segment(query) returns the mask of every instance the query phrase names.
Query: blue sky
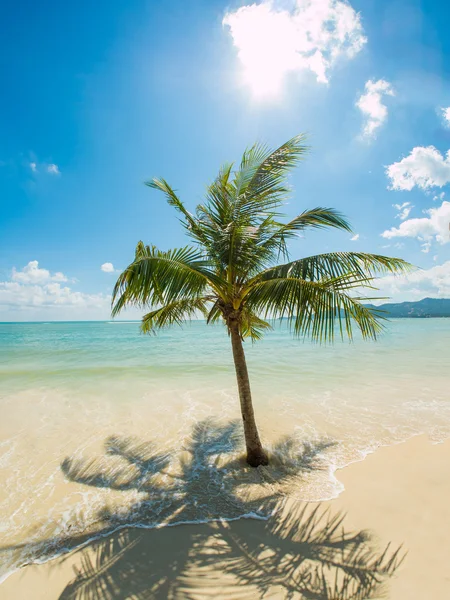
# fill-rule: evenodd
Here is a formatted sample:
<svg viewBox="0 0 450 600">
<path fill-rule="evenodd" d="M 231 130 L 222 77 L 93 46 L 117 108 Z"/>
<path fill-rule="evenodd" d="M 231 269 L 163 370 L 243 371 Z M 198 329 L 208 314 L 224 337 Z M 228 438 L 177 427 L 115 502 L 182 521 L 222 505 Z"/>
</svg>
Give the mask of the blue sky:
<svg viewBox="0 0 450 600">
<path fill-rule="evenodd" d="M 224 161 L 238 159 L 245 147 L 258 139 L 275 147 L 299 132 L 308 132 L 311 153 L 292 178 L 294 192 L 286 211 L 291 215 L 316 205 L 334 206 L 349 216 L 358 239 L 339 232 L 312 232 L 291 246 L 293 257 L 331 250 L 360 250 L 399 256 L 422 268 L 406 280 L 382 280 L 381 291 L 396 300 L 450 296 L 450 157 L 450 72 L 450 9 L 439 0 L 351 0 L 275 0 L 270 3 L 226 3 L 217 0 L 163 3 L 140 0 L 80 3 L 8 3 L 0 23 L 2 46 L 0 112 L 0 320 L 108 319 L 109 296 L 116 272 L 130 263 L 138 239 L 166 248 L 186 243 L 175 215 L 159 195 L 142 185 L 149 178 L 162 175 L 174 186 L 190 208 L 201 200 L 204 188 Z"/>
</svg>

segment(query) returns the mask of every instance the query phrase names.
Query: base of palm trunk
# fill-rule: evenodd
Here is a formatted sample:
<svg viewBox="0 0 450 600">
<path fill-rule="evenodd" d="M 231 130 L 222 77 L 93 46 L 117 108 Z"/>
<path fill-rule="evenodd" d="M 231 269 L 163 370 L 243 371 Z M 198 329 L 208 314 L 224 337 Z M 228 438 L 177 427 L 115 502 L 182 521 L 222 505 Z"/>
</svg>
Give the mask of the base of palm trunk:
<svg viewBox="0 0 450 600">
<path fill-rule="evenodd" d="M 269 459 L 267 453 L 262 449 L 251 450 L 247 449 L 247 454 L 246 461 L 251 467 L 265 466 L 269 464 Z"/>
</svg>

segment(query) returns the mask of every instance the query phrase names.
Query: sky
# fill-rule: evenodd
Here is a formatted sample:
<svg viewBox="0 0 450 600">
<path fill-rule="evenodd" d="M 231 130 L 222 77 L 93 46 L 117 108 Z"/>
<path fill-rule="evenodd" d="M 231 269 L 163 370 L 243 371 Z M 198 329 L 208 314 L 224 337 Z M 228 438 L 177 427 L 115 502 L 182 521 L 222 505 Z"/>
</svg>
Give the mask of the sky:
<svg viewBox="0 0 450 600">
<path fill-rule="evenodd" d="M 300 132 L 308 133 L 309 155 L 291 177 L 292 195 L 285 209 L 289 217 L 316 206 L 331 206 L 345 213 L 355 232 L 312 231 L 291 244 L 292 258 L 339 250 L 373 252 L 404 258 L 419 268 L 407 278 L 387 277 L 379 281 L 380 294 L 395 301 L 416 300 L 426 297 L 450 297 L 450 7 L 440 0 L 279 0 L 252 3 L 203 0 L 161 2 L 142 0 L 67 3 L 45 0 L 39 4 L 25 1 L 5 4 L 0 25 L 2 91 L 0 101 L 0 321 L 109 319 L 111 291 L 118 273 L 131 262 L 138 239 L 165 249 L 185 245 L 187 241 L 172 208 L 143 182 L 157 176 L 166 178 L 191 210 L 201 201 L 206 186 L 225 161 L 239 160 L 243 150 L 257 140 L 276 147 Z"/>
</svg>

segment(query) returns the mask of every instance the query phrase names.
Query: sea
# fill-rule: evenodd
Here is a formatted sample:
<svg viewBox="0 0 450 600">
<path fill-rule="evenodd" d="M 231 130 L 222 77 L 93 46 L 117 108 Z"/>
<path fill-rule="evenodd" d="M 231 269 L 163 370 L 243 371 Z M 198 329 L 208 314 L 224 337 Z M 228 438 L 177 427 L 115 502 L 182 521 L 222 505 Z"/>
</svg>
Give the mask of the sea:
<svg viewBox="0 0 450 600">
<path fill-rule="evenodd" d="M 391 319 L 377 342 L 367 342 L 356 336 L 353 342 L 337 341 L 331 346 L 293 338 L 285 322 L 277 323 L 262 341 L 245 345 L 255 411 L 261 438 L 271 457 L 271 465 L 255 469 L 245 466 L 239 404 L 230 341 L 224 328 L 199 321 L 162 331 L 157 336 L 141 335 L 138 322 L 61 322 L 0 324 L 0 580 L 25 563 L 44 561 L 87 539 L 130 524 L 141 527 L 159 527 L 224 519 L 267 518 L 278 499 L 289 496 L 308 501 L 329 500 L 343 491 L 338 470 L 381 447 L 402 442 L 413 436 L 425 434 L 431 443 L 439 443 L 450 437 L 450 319 Z"/>
</svg>

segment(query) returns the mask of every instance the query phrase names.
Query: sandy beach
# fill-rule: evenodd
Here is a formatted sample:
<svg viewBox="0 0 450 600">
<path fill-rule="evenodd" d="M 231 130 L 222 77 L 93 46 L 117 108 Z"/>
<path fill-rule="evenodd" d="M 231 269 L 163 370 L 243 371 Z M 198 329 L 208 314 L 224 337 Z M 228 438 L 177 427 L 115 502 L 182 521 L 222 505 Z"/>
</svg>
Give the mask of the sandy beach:
<svg viewBox="0 0 450 600">
<path fill-rule="evenodd" d="M 265 522 L 249 519 L 228 522 L 170 527 L 155 530 L 133 529 L 123 530 L 58 559 L 39 565 L 26 566 L 9 577 L 0 587 L 0 600 L 55 600 L 59 598 L 248 598 L 284 598 L 289 592 L 298 598 L 306 598 L 311 576 L 299 579 L 291 568 L 300 554 L 317 561 L 313 549 L 322 545 L 328 521 L 345 512 L 343 539 L 368 539 L 361 532 L 370 531 L 370 545 L 375 555 L 389 543 L 388 557 L 401 545 L 397 559 L 401 563 L 374 598 L 385 597 L 395 600 L 419 600 L 450 597 L 450 504 L 450 441 L 436 445 L 431 445 L 425 436 L 418 436 L 402 444 L 381 448 L 359 463 L 355 463 L 336 473 L 346 490 L 336 499 L 329 502 L 300 504 L 288 500 L 277 515 Z M 338 546 L 327 557 L 340 555 Z M 367 553 L 367 563 L 374 559 Z"/>
</svg>

